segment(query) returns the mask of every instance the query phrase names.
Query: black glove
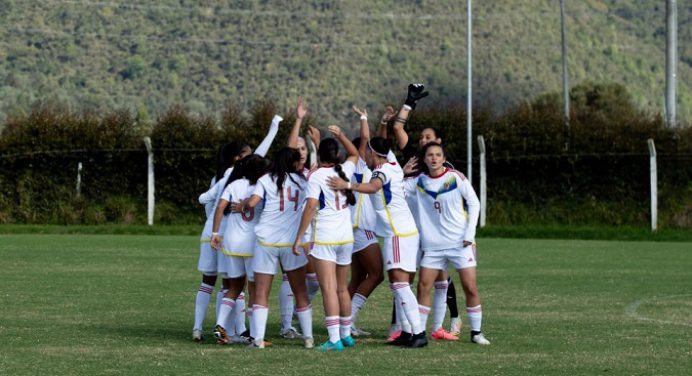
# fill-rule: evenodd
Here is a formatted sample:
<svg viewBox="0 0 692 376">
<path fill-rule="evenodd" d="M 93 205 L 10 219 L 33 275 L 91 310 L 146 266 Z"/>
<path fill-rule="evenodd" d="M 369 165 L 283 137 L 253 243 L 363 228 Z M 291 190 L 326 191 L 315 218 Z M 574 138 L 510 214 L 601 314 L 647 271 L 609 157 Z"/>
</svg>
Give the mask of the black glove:
<svg viewBox="0 0 692 376">
<path fill-rule="evenodd" d="M 409 106 L 413 109 L 415 109 L 417 101 L 429 95 L 428 91 L 422 91 L 425 89 L 423 84 L 410 84 L 408 87 L 408 92 L 405 104 Z"/>
</svg>

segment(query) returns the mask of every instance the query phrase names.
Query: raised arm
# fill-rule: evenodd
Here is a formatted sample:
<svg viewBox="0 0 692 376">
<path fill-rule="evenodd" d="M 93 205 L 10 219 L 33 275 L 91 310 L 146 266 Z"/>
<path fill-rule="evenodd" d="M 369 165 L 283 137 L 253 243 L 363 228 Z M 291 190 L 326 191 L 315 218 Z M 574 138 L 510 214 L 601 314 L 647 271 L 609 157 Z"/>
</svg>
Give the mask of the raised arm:
<svg viewBox="0 0 692 376">
<path fill-rule="evenodd" d="M 279 124 L 283 119 L 280 115 L 275 115 L 270 126 L 268 133 L 260 144 L 255 150 L 255 154 L 265 157 L 274 139 L 278 132 L 279 128 Z"/>
<path fill-rule="evenodd" d="M 379 124 L 377 134 L 378 136 L 386 139 L 387 137 L 387 126 L 389 122 L 396 114 L 392 106 L 386 106 L 385 111 L 385 112 L 382 117 Z"/>
<path fill-rule="evenodd" d="M 429 95 L 428 91 L 424 91 L 424 84 L 410 84 L 408 87 L 407 99 L 399 112 L 394 124 L 393 129 L 397 144 L 400 149 L 404 149 L 409 140 L 408 135 L 404 129 L 404 127 L 408 119 L 410 111 L 416 107 L 417 101 Z"/>
<path fill-rule="evenodd" d="M 353 105 L 352 110 L 360 116 L 360 144 L 358 150 L 359 156 L 365 160 L 365 153 L 367 149 L 367 145 L 370 139 L 370 133 L 367 112 L 364 108 L 362 109 L 358 108 L 357 106 Z M 386 136 L 386 123 L 385 125 L 385 138 Z"/>
<path fill-rule="evenodd" d="M 347 155 L 346 160 L 351 162 L 355 165 L 357 163 L 359 155 L 359 151 L 355 147 L 352 142 L 348 139 L 338 126 L 334 125 L 330 125 L 328 129 L 332 136 L 338 140 L 344 147 L 346 151 Z"/>
<path fill-rule="evenodd" d="M 302 97 L 299 97 L 296 109 L 296 119 L 287 140 L 287 146 L 293 148 L 298 148 L 298 140 L 300 133 L 300 129 L 302 122 L 308 111 L 308 107 L 303 101 Z"/>
</svg>

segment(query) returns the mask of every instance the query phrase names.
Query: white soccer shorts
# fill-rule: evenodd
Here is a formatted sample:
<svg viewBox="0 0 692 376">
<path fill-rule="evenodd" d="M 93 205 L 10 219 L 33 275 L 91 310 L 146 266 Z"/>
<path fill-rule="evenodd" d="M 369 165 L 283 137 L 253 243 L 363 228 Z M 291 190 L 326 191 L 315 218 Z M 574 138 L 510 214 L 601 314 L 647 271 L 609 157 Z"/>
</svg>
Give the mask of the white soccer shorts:
<svg viewBox="0 0 692 376">
<path fill-rule="evenodd" d="M 406 237 L 399 237 L 397 236 L 384 238 L 383 253 L 383 259 L 386 270 L 401 269 L 407 272 L 414 273 L 416 272 L 417 257 L 419 245 L 419 234 Z"/>
<path fill-rule="evenodd" d="M 351 264 L 352 256 L 353 243 L 346 243 L 348 244 L 334 245 L 325 245 L 315 244 L 310 251 L 309 255 L 320 260 L 330 261 L 342 266 Z"/>
<path fill-rule="evenodd" d="M 450 249 L 435 251 L 428 251 L 423 253 L 423 257 L 419 266 L 430 269 L 443 270 L 447 270 L 448 265 L 450 264 L 457 270 L 476 267 L 477 265 L 475 245 L 471 245 L 463 248 L 464 249 Z"/>
<path fill-rule="evenodd" d="M 229 278 L 236 278 L 247 277 L 247 281 L 254 281 L 253 261 L 254 257 L 250 256 L 249 257 L 237 256 L 226 256 L 227 268 L 226 267 L 227 272 L 226 272 Z"/>
<path fill-rule="evenodd" d="M 217 275 L 218 261 L 218 252 L 212 248 L 209 241 L 202 241 L 200 244 L 200 253 L 198 263 L 198 270 L 206 275 L 213 276 Z"/>
<path fill-rule="evenodd" d="M 255 250 L 255 254 L 253 262 L 253 269 L 254 273 L 258 273 L 275 275 L 279 264 L 280 263 L 284 272 L 292 271 L 304 267 L 307 263 L 307 259 L 302 249 L 299 256 L 293 255 L 291 247 L 268 247 L 257 244 Z"/>
<path fill-rule="evenodd" d="M 353 231 L 354 238 L 353 249 L 353 253 L 359 252 L 364 249 L 370 245 L 379 242 L 374 232 L 358 228 Z"/>
</svg>

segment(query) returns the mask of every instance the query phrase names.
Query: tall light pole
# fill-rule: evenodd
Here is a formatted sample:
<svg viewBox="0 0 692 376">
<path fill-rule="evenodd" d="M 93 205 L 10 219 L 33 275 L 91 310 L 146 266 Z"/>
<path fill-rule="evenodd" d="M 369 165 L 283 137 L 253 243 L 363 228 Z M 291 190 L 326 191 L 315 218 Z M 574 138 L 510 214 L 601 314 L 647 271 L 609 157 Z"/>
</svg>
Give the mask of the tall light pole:
<svg viewBox="0 0 692 376">
<path fill-rule="evenodd" d="M 472 176 L 472 0 L 467 0 L 467 175 L 470 182 L 473 183 Z"/>
<path fill-rule="evenodd" d="M 570 148 L 570 141 L 571 137 L 570 122 L 569 97 L 568 67 L 567 58 L 566 27 L 564 0 L 560 0 L 561 28 L 561 44 L 562 64 L 563 98 L 563 123 L 565 139 L 564 148 L 567 152 Z"/>
<path fill-rule="evenodd" d="M 676 112 L 677 72 L 676 74 L 677 59 L 677 0 L 667 0 L 666 9 L 666 118 L 667 126 L 673 128 L 677 126 Z"/>
</svg>

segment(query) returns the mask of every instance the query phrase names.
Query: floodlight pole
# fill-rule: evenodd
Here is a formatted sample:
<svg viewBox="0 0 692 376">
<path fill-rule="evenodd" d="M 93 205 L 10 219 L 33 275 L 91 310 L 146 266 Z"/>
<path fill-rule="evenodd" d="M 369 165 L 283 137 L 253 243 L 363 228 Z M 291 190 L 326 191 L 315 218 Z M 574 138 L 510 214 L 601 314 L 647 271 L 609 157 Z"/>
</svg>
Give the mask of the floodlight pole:
<svg viewBox="0 0 692 376">
<path fill-rule="evenodd" d="M 677 90 L 677 0 L 667 0 L 666 7 L 666 122 L 668 127 L 673 128 L 677 126 L 676 94 Z"/>
<path fill-rule="evenodd" d="M 565 7 L 564 0 L 560 0 L 561 28 L 561 43 L 563 90 L 563 122 L 565 141 L 564 147 L 565 151 L 569 151 L 571 138 L 570 119 L 569 94 L 568 68 L 567 57 L 566 26 Z"/>
<path fill-rule="evenodd" d="M 472 97 L 472 0 L 467 0 L 467 175 L 470 182 L 473 183 L 472 174 Z"/>
</svg>

